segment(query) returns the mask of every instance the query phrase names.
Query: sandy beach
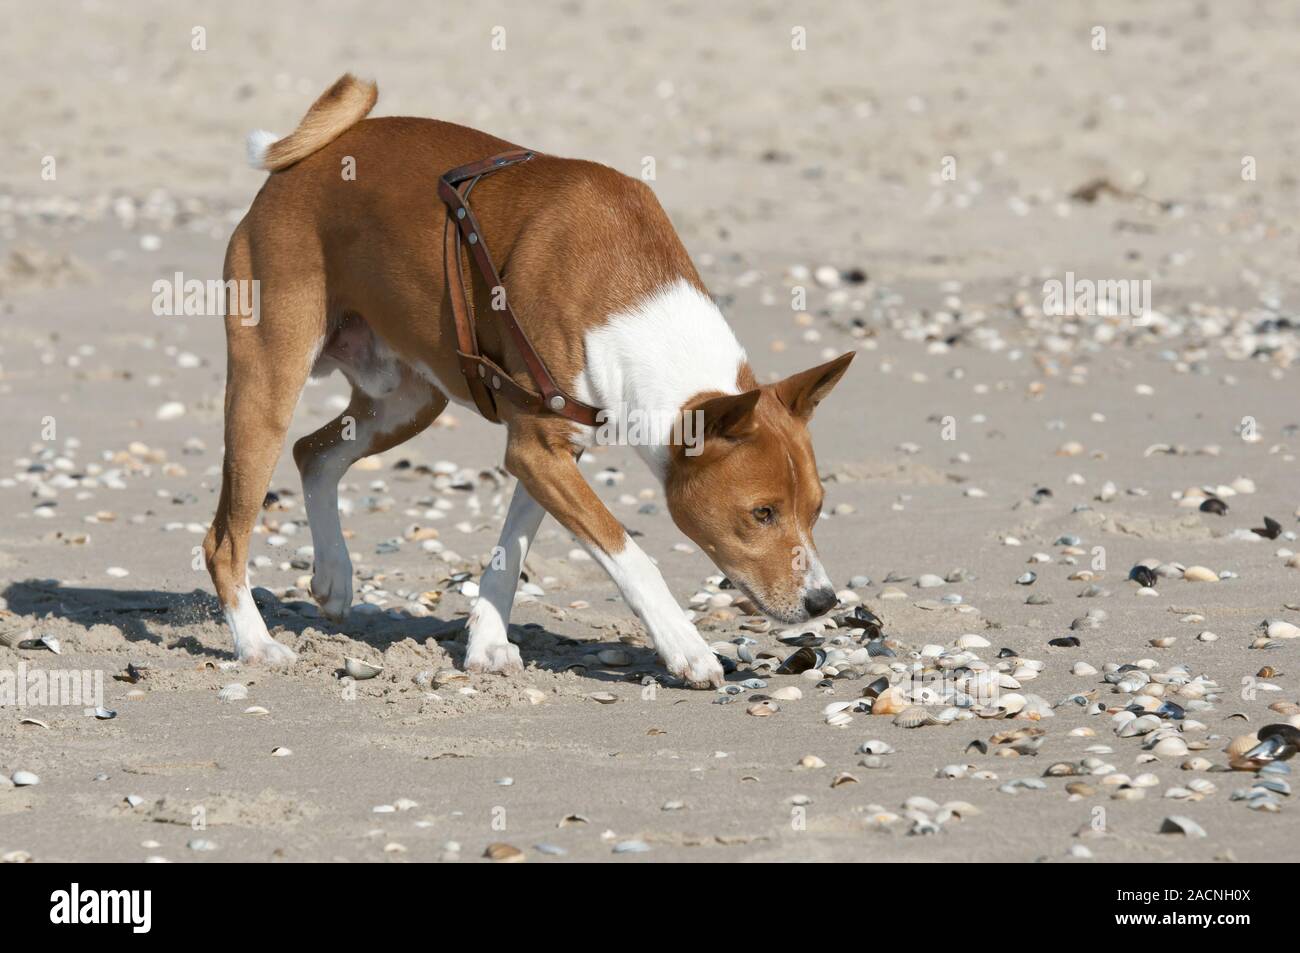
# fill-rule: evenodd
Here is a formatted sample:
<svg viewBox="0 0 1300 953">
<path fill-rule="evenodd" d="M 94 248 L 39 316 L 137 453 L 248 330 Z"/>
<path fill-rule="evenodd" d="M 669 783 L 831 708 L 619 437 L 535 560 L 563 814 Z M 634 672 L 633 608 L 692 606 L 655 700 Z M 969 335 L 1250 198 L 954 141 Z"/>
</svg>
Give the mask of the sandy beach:
<svg viewBox="0 0 1300 953">
<path fill-rule="evenodd" d="M 1242 739 L 1273 723 L 1300 724 L 1300 413 L 1294 92 L 1299 11 L 1272 4 L 927 2 L 783 5 L 650 3 L 299 4 L 5 3 L 22 28 L 0 35 L 6 137 L 0 137 L 0 853 L 6 861 L 867 861 L 1148 862 L 1293 860 L 1300 841 L 1286 761 L 1241 763 Z M 220 278 L 225 244 L 265 177 L 244 164 L 244 134 L 257 127 L 287 134 L 319 92 L 347 69 L 379 80 L 378 115 L 423 115 L 464 123 L 552 153 L 593 159 L 650 182 L 764 382 L 854 349 L 856 361 L 811 424 L 826 500 L 816 541 L 842 601 L 829 620 L 790 628 L 753 616 L 667 515 L 662 490 L 629 447 L 598 447 L 581 466 L 718 653 L 735 663 L 724 691 L 690 691 L 671 682 L 615 586 L 552 519 L 537 536 L 510 627 L 527 668 L 518 676 L 463 674 L 464 622 L 511 497 L 502 431 L 455 407 L 416 440 L 354 466 L 339 491 L 354 573 L 355 607 L 341 626 L 321 618 L 307 590 L 313 556 L 297 470 L 284 452 L 253 540 L 250 578 L 271 632 L 300 656 L 285 671 L 237 664 L 200 551 L 220 491 L 225 347 L 220 317 L 156 313 L 157 281 Z M 1004 708 L 907 698 L 921 726 L 873 701 L 881 677 L 904 690 L 939 672 L 993 673 Z M 32 704 L 4 694 L 6 680 L 83 673 L 96 704 Z M 349 390 L 339 375 L 311 382 L 298 405 L 289 443 L 340 412 Z M 812 674 L 771 671 L 803 646 L 821 653 Z M 880 617 L 884 636 L 869 645 L 847 619 L 864 609 Z M 1107 282 L 1125 288 L 1127 313 L 1084 293 Z M 347 657 L 381 666 L 373 679 L 345 675 Z"/>
</svg>

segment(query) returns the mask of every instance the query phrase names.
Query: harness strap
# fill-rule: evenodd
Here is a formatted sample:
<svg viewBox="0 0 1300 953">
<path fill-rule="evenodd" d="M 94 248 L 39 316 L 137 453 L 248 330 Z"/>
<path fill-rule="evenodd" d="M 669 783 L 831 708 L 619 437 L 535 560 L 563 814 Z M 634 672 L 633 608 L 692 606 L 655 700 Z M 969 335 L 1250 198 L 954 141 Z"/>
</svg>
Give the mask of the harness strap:
<svg viewBox="0 0 1300 953">
<path fill-rule="evenodd" d="M 479 350 L 471 288 L 462 269 L 462 250 L 467 244 L 470 258 L 489 289 L 504 288 L 483 238 L 482 230 L 468 202 L 469 193 L 482 176 L 533 158 L 534 152 L 518 148 L 453 169 L 439 178 L 438 194 L 449 210 L 444 235 L 446 281 L 456 329 L 458 361 L 479 412 L 491 422 L 499 422 L 498 395 L 516 407 L 534 413 L 553 413 L 585 426 L 598 426 L 601 411 L 568 395 L 556 383 L 519 322 L 507 297 L 502 297 L 501 320 L 537 391 L 532 391 L 515 381 L 509 374 Z"/>
</svg>

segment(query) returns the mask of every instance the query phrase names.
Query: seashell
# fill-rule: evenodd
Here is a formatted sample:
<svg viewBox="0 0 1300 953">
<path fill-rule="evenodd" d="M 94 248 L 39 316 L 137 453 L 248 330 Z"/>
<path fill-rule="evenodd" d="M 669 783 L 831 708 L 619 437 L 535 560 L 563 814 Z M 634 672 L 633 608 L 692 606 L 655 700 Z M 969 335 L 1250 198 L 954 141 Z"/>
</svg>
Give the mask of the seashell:
<svg viewBox="0 0 1300 953">
<path fill-rule="evenodd" d="M 772 698 L 776 700 L 787 701 L 792 701 L 802 699 L 802 691 L 796 686 L 791 685 L 780 688 L 772 692 Z"/>
<path fill-rule="evenodd" d="M 850 773 L 846 772 L 841 772 L 834 777 L 830 784 L 831 789 L 848 784 L 855 784 L 859 783 L 858 778 Z"/>
<path fill-rule="evenodd" d="M 818 769 L 826 766 L 825 762 L 820 758 L 814 755 L 805 755 L 798 763 L 800 767 L 807 769 Z"/>
<path fill-rule="evenodd" d="M 959 636 L 954 643 L 956 647 L 964 650 L 990 647 L 991 643 L 983 637 L 977 634 L 970 633 Z"/>
<path fill-rule="evenodd" d="M 344 668 L 346 673 L 358 681 L 376 677 L 383 671 L 383 667 L 355 657 L 344 657 Z"/>
<path fill-rule="evenodd" d="M 217 696 L 220 701 L 227 702 L 231 702 L 246 699 L 248 696 L 248 690 L 246 686 L 241 683 L 231 683 L 219 689 Z"/>
<path fill-rule="evenodd" d="M 32 772 L 25 770 L 17 770 L 10 776 L 10 780 L 14 786 L 18 787 L 38 785 L 41 782 L 39 776 Z"/>
<path fill-rule="evenodd" d="M 1057 762 L 1048 767 L 1044 773 L 1044 776 L 1060 777 L 1061 776 L 1072 776 L 1078 774 L 1078 766 L 1070 762 Z"/>
<path fill-rule="evenodd" d="M 436 689 L 446 687 L 469 684 L 469 675 L 465 672 L 455 669 L 443 669 L 434 673 L 430 680 L 431 686 Z"/>
<path fill-rule="evenodd" d="M 954 779 L 965 777 L 967 773 L 974 766 L 966 764 L 951 764 L 943 767 L 937 772 L 936 776 L 941 778 Z"/>
<path fill-rule="evenodd" d="M 1024 695 L 1012 692 L 998 697 L 993 707 L 1008 717 L 1014 716 L 1024 708 L 1028 701 Z"/>
<path fill-rule="evenodd" d="M 896 726 L 903 728 L 915 728 L 940 723 L 928 709 L 916 705 L 905 709 L 897 714 L 892 723 Z"/>
<path fill-rule="evenodd" d="M 1282 639 L 1290 639 L 1300 637 L 1300 628 L 1289 622 L 1282 620 L 1275 620 L 1267 624 L 1265 633 L 1269 638 Z"/>
<path fill-rule="evenodd" d="M 611 648 L 601 650 L 597 652 L 597 658 L 603 664 L 613 667 L 625 667 L 632 663 L 632 655 L 623 649 Z"/>
<path fill-rule="evenodd" d="M 526 856 L 522 850 L 507 843 L 501 842 L 496 842 L 488 845 L 484 852 L 483 856 L 495 863 L 516 863 L 525 862 Z"/>
<path fill-rule="evenodd" d="M 1088 663 L 1080 661 L 1075 663 L 1072 669 L 1072 674 L 1079 676 L 1091 676 L 1097 674 L 1097 669 Z"/>
<path fill-rule="evenodd" d="M 1197 756 L 1186 760 L 1180 765 L 1182 770 L 1191 771 L 1208 771 L 1213 767 L 1212 763 L 1206 758 Z"/>
<path fill-rule="evenodd" d="M 618 701 L 618 697 L 610 692 L 599 692 L 589 693 L 587 697 L 596 702 L 603 705 L 613 704 Z"/>
<path fill-rule="evenodd" d="M 870 714 L 879 715 L 899 714 L 911 704 L 910 703 L 901 687 L 893 686 L 879 693 L 873 701 Z"/>
<path fill-rule="evenodd" d="M 1189 754 L 1188 744 L 1182 739 L 1171 735 L 1160 739 L 1148 749 L 1160 757 L 1179 757 Z"/>
<path fill-rule="evenodd" d="M 765 700 L 752 704 L 746 709 L 746 714 L 756 717 L 769 717 L 779 712 L 781 708 L 775 702 L 770 699 Z"/>
<path fill-rule="evenodd" d="M 1217 573 L 1207 567 L 1197 565 L 1186 568 L 1183 574 L 1184 580 L 1191 582 L 1216 582 L 1220 581 Z"/>
<path fill-rule="evenodd" d="M 1230 742 L 1224 750 L 1227 755 L 1231 758 L 1235 758 L 1239 757 L 1257 745 L 1260 741 L 1256 733 L 1237 736 Z"/>
<path fill-rule="evenodd" d="M 859 753 L 878 755 L 883 755 L 893 753 L 895 749 L 886 742 L 878 739 L 871 739 L 859 746 Z"/>
<path fill-rule="evenodd" d="M 1197 823 L 1189 817 L 1178 815 L 1171 815 L 1163 819 L 1158 833 L 1167 834 L 1181 834 L 1187 837 L 1203 838 L 1207 836 L 1205 830 Z"/>
<path fill-rule="evenodd" d="M 785 659 L 775 671 L 779 674 L 801 674 L 810 670 L 817 669 L 825 662 L 825 653 L 818 649 L 808 646 L 804 646 Z"/>
</svg>

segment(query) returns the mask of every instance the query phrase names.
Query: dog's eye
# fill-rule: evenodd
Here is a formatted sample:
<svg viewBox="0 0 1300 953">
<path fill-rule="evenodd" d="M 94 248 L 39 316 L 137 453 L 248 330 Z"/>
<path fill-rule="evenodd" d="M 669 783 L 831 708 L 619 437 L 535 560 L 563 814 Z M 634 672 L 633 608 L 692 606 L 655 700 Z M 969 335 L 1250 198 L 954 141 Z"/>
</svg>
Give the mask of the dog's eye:
<svg viewBox="0 0 1300 953">
<path fill-rule="evenodd" d="M 751 511 L 752 515 L 759 523 L 766 524 L 770 524 L 775 518 L 775 513 L 772 507 L 768 506 L 760 506 Z"/>
</svg>

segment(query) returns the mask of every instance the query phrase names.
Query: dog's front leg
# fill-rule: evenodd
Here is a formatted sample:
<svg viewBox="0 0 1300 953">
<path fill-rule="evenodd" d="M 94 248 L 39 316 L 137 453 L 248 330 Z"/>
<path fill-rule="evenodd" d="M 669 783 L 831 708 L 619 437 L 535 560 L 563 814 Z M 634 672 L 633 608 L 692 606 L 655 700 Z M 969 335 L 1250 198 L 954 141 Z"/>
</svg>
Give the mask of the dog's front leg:
<svg viewBox="0 0 1300 953">
<path fill-rule="evenodd" d="M 518 478 L 531 496 L 579 541 L 612 578 L 629 606 L 643 622 L 658 654 L 670 672 L 697 688 L 720 687 L 725 679 L 720 662 L 679 607 L 654 563 L 633 541 L 583 478 L 566 434 L 561 430 L 543 425 L 512 426 L 505 467 Z"/>
<path fill-rule="evenodd" d="M 520 482 L 516 487 L 509 506 L 499 543 L 481 580 L 479 596 L 471 611 L 468 622 L 468 644 L 465 663 L 466 670 L 506 673 L 523 669 L 519 650 L 508 641 L 508 626 L 514 596 L 527 552 L 545 514 L 545 510 L 529 494 Z"/>
</svg>

